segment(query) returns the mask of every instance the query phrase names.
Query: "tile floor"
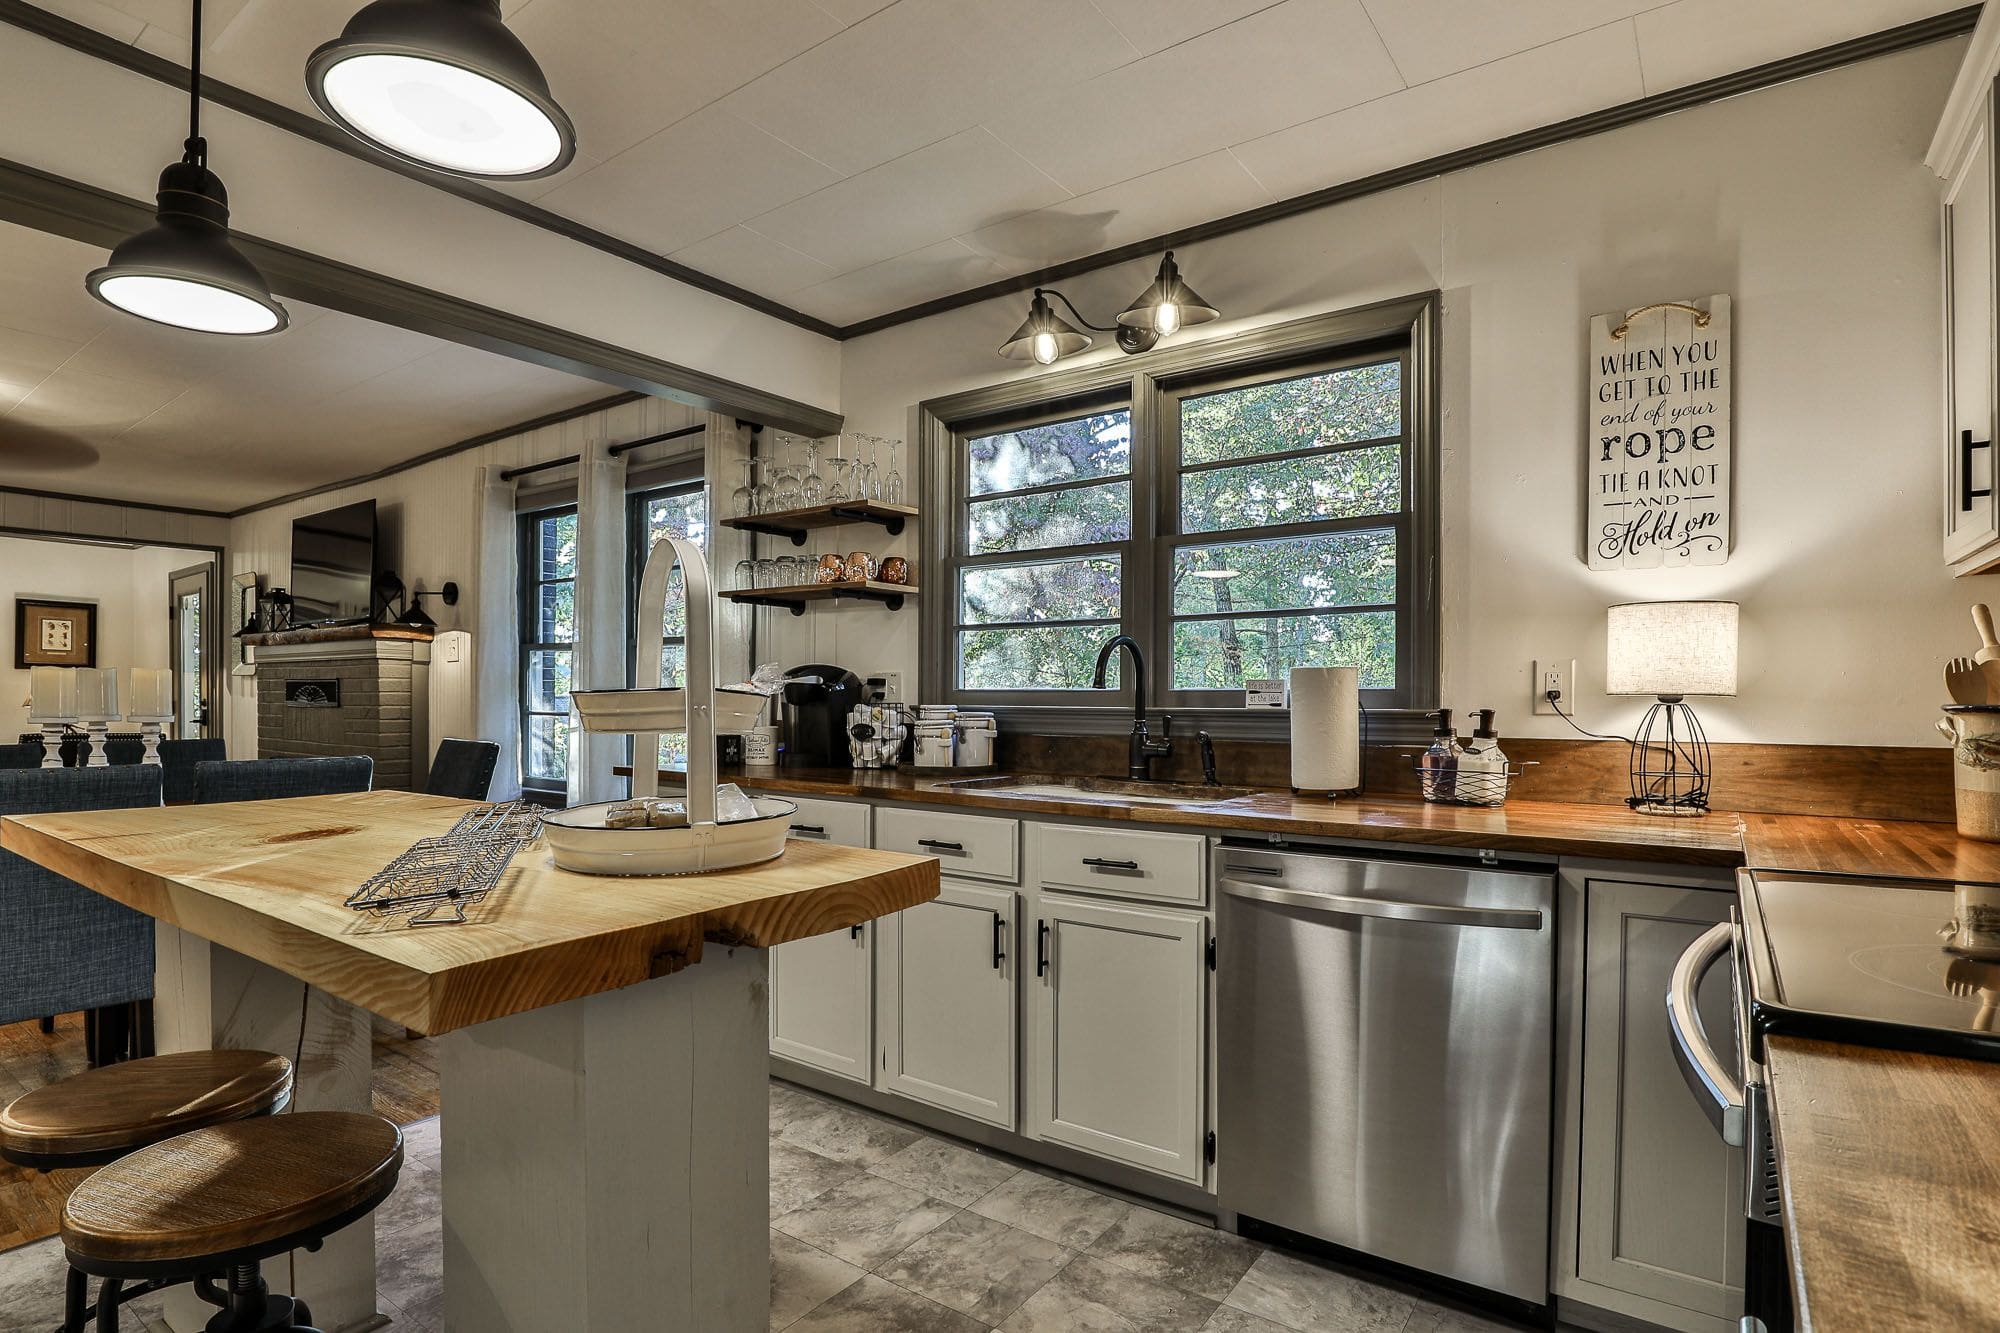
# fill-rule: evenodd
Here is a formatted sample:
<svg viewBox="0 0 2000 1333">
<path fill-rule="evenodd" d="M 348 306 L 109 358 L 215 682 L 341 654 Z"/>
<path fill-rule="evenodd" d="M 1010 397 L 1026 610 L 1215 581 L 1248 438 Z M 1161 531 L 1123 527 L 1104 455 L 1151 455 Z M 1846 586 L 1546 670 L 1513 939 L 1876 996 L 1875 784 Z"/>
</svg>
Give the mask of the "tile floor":
<svg viewBox="0 0 2000 1333">
<path fill-rule="evenodd" d="M 778 1082 L 771 1096 L 772 1329 L 806 1333 L 1128 1333 L 1503 1333 L 1507 1325 L 1113 1197 Z M 433 1119 L 407 1126 L 408 1149 L 402 1184 L 377 1216 L 381 1306 L 402 1333 L 438 1333 L 442 1326 L 439 1124 Z M 55 1240 L 0 1254 L 0 1330 L 53 1330 L 61 1310 L 61 1253 Z M 126 1328 L 158 1333 L 157 1307 L 141 1307 Z"/>
</svg>

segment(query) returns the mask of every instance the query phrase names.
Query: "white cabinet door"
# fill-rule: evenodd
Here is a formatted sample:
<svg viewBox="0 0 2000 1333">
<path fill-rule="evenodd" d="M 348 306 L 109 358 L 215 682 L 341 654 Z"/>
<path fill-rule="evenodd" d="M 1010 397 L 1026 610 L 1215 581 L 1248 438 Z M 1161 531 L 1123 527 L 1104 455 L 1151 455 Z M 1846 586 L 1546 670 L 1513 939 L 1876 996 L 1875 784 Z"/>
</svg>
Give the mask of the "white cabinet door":
<svg viewBox="0 0 2000 1333">
<path fill-rule="evenodd" d="M 1995 486 L 1995 272 L 1993 112 L 1989 98 L 1966 140 L 1944 188 L 1944 242 L 1946 319 L 1946 400 L 1944 557 L 1960 574 L 1985 569 L 2000 558 L 2000 486 Z"/>
<path fill-rule="evenodd" d="M 1016 1128 L 1016 891 L 946 878 L 937 899 L 879 919 L 877 945 L 878 1088 L 1009 1130 Z"/>
<path fill-rule="evenodd" d="M 782 944 L 769 951 L 770 1052 L 865 1084 L 870 1082 L 873 1051 L 872 1002 L 874 922 Z M 814 802 L 813 832 L 793 835 L 863 847 L 867 846 L 868 807 Z"/>
<path fill-rule="evenodd" d="M 1022 933 L 1029 1017 L 1027 1132 L 1032 1136 L 1198 1184 L 1204 1176 L 1203 1032 L 1206 920 L 1197 912 L 1111 904 L 1053 894 L 1040 894 L 1032 927 Z"/>
<path fill-rule="evenodd" d="M 1699 935 L 1728 917 L 1731 893 L 1592 877 L 1587 884 L 1578 1271 L 1584 1280 L 1702 1314 L 1733 1319 L 1742 1309 L 1743 1188 L 1740 1150 L 1727 1148 L 1688 1090 L 1674 1058 L 1663 1002 L 1675 961 Z M 1725 1061 L 1734 1061 L 1732 1004 L 1726 967 L 1712 971 L 1699 998 L 1705 1027 Z"/>
</svg>

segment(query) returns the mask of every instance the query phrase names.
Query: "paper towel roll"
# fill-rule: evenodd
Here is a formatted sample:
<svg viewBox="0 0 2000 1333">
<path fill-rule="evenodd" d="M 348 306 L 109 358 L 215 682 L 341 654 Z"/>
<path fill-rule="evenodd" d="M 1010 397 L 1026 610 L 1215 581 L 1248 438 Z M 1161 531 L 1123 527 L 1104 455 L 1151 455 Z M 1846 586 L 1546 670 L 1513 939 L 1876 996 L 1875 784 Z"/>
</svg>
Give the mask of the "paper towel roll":
<svg viewBox="0 0 2000 1333">
<path fill-rule="evenodd" d="M 1350 792 L 1360 786 L 1358 668 L 1348 667 L 1299 667 L 1290 671 L 1291 723 L 1291 785 L 1302 793 Z"/>
</svg>

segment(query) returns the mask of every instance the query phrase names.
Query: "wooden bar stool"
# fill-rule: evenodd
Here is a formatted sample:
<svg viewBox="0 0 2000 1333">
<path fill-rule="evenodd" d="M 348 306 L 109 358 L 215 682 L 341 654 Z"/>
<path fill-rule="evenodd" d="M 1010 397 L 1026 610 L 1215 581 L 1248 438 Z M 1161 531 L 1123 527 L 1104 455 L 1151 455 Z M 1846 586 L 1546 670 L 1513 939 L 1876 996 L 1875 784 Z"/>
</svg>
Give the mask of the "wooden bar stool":
<svg viewBox="0 0 2000 1333">
<path fill-rule="evenodd" d="M 61 1235 L 71 1267 L 106 1279 L 98 1304 L 98 1333 L 116 1333 L 126 1280 L 150 1283 L 192 1281 L 200 1297 L 222 1308 L 206 1325 L 208 1333 L 265 1333 L 309 1329 L 311 1315 L 302 1301 L 270 1291 L 260 1274 L 260 1261 L 296 1249 L 317 1250 L 326 1237 L 371 1213 L 395 1188 L 403 1158 L 402 1132 L 387 1120 L 361 1113 L 321 1111 L 249 1119 L 202 1129 L 137 1150 L 98 1171 L 72 1193 L 64 1209 Z M 226 1287 L 218 1289 L 212 1275 L 226 1273 Z"/>
<path fill-rule="evenodd" d="M 24 1095 L 0 1110 L 0 1158 L 41 1171 L 101 1166 L 147 1146 L 193 1130 L 275 1112 L 290 1103 L 294 1071 L 288 1058 L 262 1051 L 218 1050 L 157 1056 L 94 1068 Z M 64 1333 L 81 1333 L 94 1311 L 88 1304 L 87 1274 L 72 1266 L 67 1281 Z M 158 1289 L 158 1283 L 126 1292 L 127 1298 Z"/>
</svg>

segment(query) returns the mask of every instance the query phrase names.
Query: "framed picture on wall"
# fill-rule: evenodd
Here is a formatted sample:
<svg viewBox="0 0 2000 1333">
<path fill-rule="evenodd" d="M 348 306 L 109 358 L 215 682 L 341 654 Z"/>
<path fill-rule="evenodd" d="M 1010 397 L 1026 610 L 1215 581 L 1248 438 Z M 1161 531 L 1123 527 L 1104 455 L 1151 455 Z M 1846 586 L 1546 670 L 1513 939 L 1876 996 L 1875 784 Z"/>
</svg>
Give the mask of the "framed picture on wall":
<svg viewBox="0 0 2000 1333">
<path fill-rule="evenodd" d="M 42 598 L 16 597 L 15 669 L 24 669 L 39 665 L 93 667 L 97 666 L 96 603 L 61 602 Z"/>
</svg>

